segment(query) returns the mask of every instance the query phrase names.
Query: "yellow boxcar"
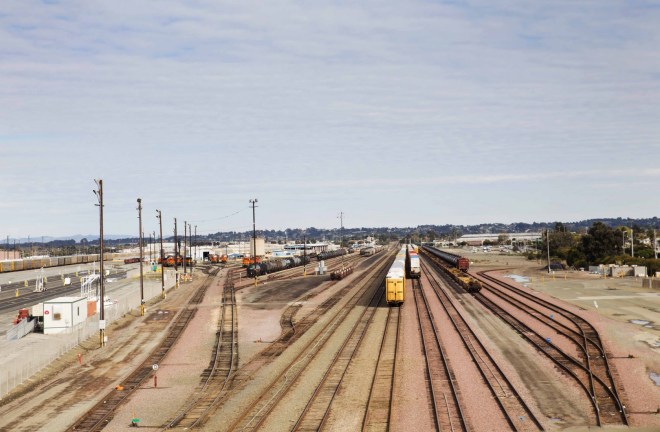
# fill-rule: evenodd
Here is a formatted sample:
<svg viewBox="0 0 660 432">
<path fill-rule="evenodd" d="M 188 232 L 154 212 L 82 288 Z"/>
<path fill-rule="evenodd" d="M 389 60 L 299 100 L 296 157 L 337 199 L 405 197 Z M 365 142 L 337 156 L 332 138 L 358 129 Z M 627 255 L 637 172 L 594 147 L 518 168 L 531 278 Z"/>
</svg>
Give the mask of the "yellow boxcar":
<svg viewBox="0 0 660 432">
<path fill-rule="evenodd" d="M 404 299 L 405 278 L 402 274 L 401 277 L 396 277 L 386 278 L 386 299 L 389 305 L 399 305 L 403 303 Z"/>
<path fill-rule="evenodd" d="M 405 292 L 405 268 L 406 246 L 403 246 L 400 250 L 390 268 L 388 271 L 385 282 L 386 296 L 386 300 L 389 305 L 399 305 L 404 302 Z"/>
</svg>

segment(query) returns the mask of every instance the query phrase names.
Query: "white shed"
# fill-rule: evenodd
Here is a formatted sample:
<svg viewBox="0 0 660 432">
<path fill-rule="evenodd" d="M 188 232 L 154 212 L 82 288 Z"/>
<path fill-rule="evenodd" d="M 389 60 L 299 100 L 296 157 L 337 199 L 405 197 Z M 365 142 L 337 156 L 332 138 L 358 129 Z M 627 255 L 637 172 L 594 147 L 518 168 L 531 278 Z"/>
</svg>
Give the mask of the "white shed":
<svg viewBox="0 0 660 432">
<path fill-rule="evenodd" d="M 74 327 L 83 322 L 87 319 L 87 297 L 61 297 L 43 302 L 44 324 L 44 334 L 54 334 L 67 332 Z"/>
</svg>

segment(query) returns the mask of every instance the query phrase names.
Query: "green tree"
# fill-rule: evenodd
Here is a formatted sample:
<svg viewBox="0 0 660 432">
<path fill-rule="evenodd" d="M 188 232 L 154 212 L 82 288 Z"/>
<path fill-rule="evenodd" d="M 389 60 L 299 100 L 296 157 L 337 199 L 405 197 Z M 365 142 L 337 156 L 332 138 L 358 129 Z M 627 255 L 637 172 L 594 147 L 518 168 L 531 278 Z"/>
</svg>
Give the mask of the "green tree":
<svg viewBox="0 0 660 432">
<path fill-rule="evenodd" d="M 579 250 L 589 264 L 601 263 L 604 259 L 622 254 L 622 246 L 619 237 L 619 232 L 600 222 L 595 222 L 586 235 L 582 237 Z"/>
</svg>

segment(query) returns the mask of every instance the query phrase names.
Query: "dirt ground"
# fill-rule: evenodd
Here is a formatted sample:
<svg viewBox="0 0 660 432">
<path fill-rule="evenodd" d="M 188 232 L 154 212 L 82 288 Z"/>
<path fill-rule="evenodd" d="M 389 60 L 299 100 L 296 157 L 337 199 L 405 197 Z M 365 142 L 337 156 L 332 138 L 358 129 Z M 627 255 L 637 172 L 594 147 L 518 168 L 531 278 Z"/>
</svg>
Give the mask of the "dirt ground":
<svg viewBox="0 0 660 432">
<path fill-rule="evenodd" d="M 471 271 L 502 269 L 495 274 L 519 286 L 525 287 L 542 296 L 547 295 L 561 300 L 574 307 L 574 311 L 588 320 L 596 327 L 604 343 L 624 389 L 623 397 L 632 426 L 660 427 L 660 375 L 660 291 L 642 287 L 641 278 L 604 278 L 584 272 L 574 271 L 558 271 L 553 274 L 548 274 L 543 262 L 531 261 L 524 257 L 494 253 L 472 253 L 461 249 L 457 252 L 471 259 Z"/>
</svg>

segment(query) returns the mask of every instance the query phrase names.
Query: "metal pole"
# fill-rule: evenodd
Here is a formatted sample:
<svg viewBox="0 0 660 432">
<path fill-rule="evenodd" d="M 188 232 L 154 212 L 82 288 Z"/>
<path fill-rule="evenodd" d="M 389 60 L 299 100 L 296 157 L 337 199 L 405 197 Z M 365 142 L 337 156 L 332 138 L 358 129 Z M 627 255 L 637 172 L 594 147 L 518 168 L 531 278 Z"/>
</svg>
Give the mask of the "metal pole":
<svg viewBox="0 0 660 432">
<path fill-rule="evenodd" d="M 142 209 L 141 198 L 137 198 L 138 208 L 139 230 L 139 245 L 140 267 L 140 296 L 141 300 L 140 305 L 140 310 L 141 316 L 144 316 L 145 309 L 143 272 L 143 241 L 142 220 L 141 215 Z"/>
<path fill-rule="evenodd" d="M 634 257 L 634 231 L 635 230 L 631 229 L 631 256 Z"/>
<path fill-rule="evenodd" d="M 255 198 L 254 200 L 250 199 L 249 201 L 252 205 L 253 215 L 253 255 L 254 263 L 256 266 L 256 225 L 255 210 L 256 204 L 259 200 Z M 257 281 L 257 276 L 255 271 L 255 286 Z"/>
<path fill-rule="evenodd" d="M 344 211 L 340 212 L 340 228 L 341 226 L 340 235 L 340 248 L 343 247 L 343 212 Z M 342 269 L 344 266 L 344 255 L 342 255 Z"/>
<path fill-rule="evenodd" d="M 622 230 L 622 254 L 625 255 L 625 230 L 626 229 Z"/>
<path fill-rule="evenodd" d="M 184 238 L 183 259 L 183 266 L 184 280 L 185 278 L 187 266 L 186 260 L 187 254 L 187 228 L 188 226 L 187 221 L 184 221 Z"/>
<path fill-rule="evenodd" d="M 549 229 L 546 229 L 546 234 L 547 252 L 548 267 L 548 271 L 549 275 L 551 273 L 550 262 L 550 254 L 549 235 Z"/>
<path fill-rule="evenodd" d="M 156 215 L 159 220 L 160 232 L 160 251 L 161 273 L 161 296 L 164 300 L 165 296 L 164 279 L 164 255 L 163 240 L 162 221 L 162 217 L 161 210 L 156 210 L 158 214 Z"/>
<path fill-rule="evenodd" d="M 656 233 L 656 229 L 654 227 L 654 256 L 656 260 L 658 258 L 657 245 Z"/>
<path fill-rule="evenodd" d="M 99 280 L 100 300 L 99 298 L 100 303 L 99 308 L 100 312 L 99 319 L 99 327 L 100 347 L 105 347 L 105 325 L 104 302 L 104 296 L 105 292 L 104 287 L 104 246 L 103 223 L 103 183 L 102 178 L 96 181 L 98 189 L 93 191 L 96 195 L 99 203 L 100 221 L 99 258 L 100 276 Z"/>
<path fill-rule="evenodd" d="M 178 288 L 179 278 L 178 271 L 178 267 L 177 260 L 179 255 L 178 248 L 177 222 L 177 218 L 174 218 L 174 255 L 175 277 L 175 287 Z"/>
<path fill-rule="evenodd" d="M 196 259 L 197 255 L 197 225 L 195 225 L 194 244 L 194 256 Z"/>
<path fill-rule="evenodd" d="M 306 276 L 306 265 L 307 261 L 306 250 L 306 237 L 304 234 L 303 239 L 303 250 L 304 260 L 303 258 L 304 265 L 304 269 L 303 276 Z"/>
</svg>

